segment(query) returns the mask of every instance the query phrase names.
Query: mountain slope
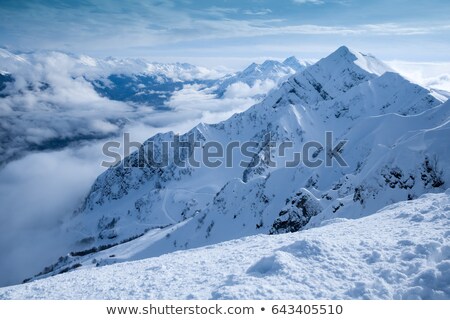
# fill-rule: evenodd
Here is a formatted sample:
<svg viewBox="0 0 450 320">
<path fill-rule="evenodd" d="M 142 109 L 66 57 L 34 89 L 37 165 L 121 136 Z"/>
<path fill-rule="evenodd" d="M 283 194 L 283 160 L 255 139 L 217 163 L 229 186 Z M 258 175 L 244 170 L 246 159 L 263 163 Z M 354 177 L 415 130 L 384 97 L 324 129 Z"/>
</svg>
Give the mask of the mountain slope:
<svg viewBox="0 0 450 320">
<path fill-rule="evenodd" d="M 442 191 L 448 186 L 450 162 L 448 135 L 450 127 L 450 102 L 443 103 L 428 90 L 414 84 L 393 73 L 374 57 L 356 53 L 344 47 L 291 77 L 259 104 L 218 124 L 200 124 L 179 138 L 187 142 L 192 135 L 199 142 L 217 142 L 223 146 L 235 141 L 257 143 L 251 159 L 235 150 L 229 166 L 224 162 L 216 168 L 188 165 L 181 167 L 170 161 L 167 166 L 161 168 L 142 166 L 145 162 L 136 151 L 120 165 L 109 169 L 98 178 L 79 210 L 64 226 L 74 245 L 67 250 L 73 252 L 38 277 L 53 275 L 75 264 L 108 264 L 129 259 L 138 259 L 262 233 L 278 234 L 315 227 L 328 220 L 339 218 L 357 218 L 371 214 L 391 203 L 416 198 L 425 193 Z M 163 152 L 163 142 L 173 140 L 176 135 L 172 132 L 157 135 L 148 140 L 141 150 L 144 155 L 151 147 L 158 160 Z M 307 160 L 311 162 L 322 161 L 318 166 L 301 162 L 291 166 L 286 166 L 286 160 L 293 160 L 293 151 L 301 151 L 308 142 L 320 142 L 323 146 L 313 148 Z M 136 236 L 147 240 L 145 246 L 137 245 L 132 254 L 122 258 L 105 256 L 102 249 L 126 244 L 132 247 L 137 243 Z M 294 146 L 283 154 L 265 153 L 265 138 L 268 134 L 276 146 L 290 141 Z M 327 164 L 327 156 L 339 141 L 349 141 L 334 151 L 346 161 L 338 165 L 336 158 Z M 193 154 L 196 159 L 202 159 L 202 148 L 197 148 Z M 182 160 L 188 160 L 187 151 L 181 153 Z M 239 165 L 241 160 L 252 161 L 244 165 Z M 269 157 L 276 165 L 269 165 Z M 330 138 L 325 132 L 333 132 Z M 174 152 L 169 151 L 169 160 Z"/>
<path fill-rule="evenodd" d="M 240 239 L 198 249 L 177 252 L 159 257 L 96 268 L 82 267 L 75 271 L 27 284 L 0 289 L 0 299 L 309 299 L 450 299 L 450 234 L 449 230 L 450 206 L 450 189 L 445 193 L 425 195 L 415 200 L 394 204 L 368 217 L 354 220 L 334 219 L 317 228 L 297 233 L 273 236 L 261 235 Z M 105 254 L 120 254 L 120 250 L 108 249 Z"/>
</svg>

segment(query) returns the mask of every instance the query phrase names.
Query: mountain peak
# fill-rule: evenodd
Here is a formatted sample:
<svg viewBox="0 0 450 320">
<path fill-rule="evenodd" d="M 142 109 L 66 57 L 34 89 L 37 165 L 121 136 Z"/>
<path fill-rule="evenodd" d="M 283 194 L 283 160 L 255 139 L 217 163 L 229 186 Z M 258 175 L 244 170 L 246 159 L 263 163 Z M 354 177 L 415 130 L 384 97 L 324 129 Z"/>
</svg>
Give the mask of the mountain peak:
<svg viewBox="0 0 450 320">
<path fill-rule="evenodd" d="M 364 82 L 375 78 L 389 71 L 393 71 L 387 65 L 370 55 L 360 53 L 345 46 L 341 46 L 335 51 L 326 57 L 294 76 L 294 83 L 302 83 L 302 87 L 312 87 L 318 94 L 308 102 L 310 103 L 316 103 L 318 99 L 328 99 L 333 98 Z"/>
<path fill-rule="evenodd" d="M 387 72 L 392 72 L 393 70 L 388 66 L 384 63 L 372 55 L 368 54 L 364 54 L 354 50 L 350 49 L 346 46 L 342 46 L 325 58 L 319 62 L 333 65 L 338 64 L 342 65 L 351 63 L 355 65 L 361 69 L 371 74 L 379 76 Z"/>
<path fill-rule="evenodd" d="M 342 62 L 352 63 L 358 60 L 358 59 L 361 54 L 355 51 L 350 49 L 346 46 L 341 46 L 336 50 L 326 57 L 321 60 L 327 61 L 328 60 L 334 63 L 337 62 L 343 63 Z"/>
<path fill-rule="evenodd" d="M 297 72 L 302 71 L 310 64 L 308 63 L 299 61 L 295 56 L 290 56 L 283 61 L 282 64 L 289 67 L 293 69 Z"/>
<path fill-rule="evenodd" d="M 285 64 L 296 63 L 300 63 L 300 62 L 295 56 L 291 56 L 287 58 L 281 63 Z"/>
<path fill-rule="evenodd" d="M 344 46 L 340 46 L 334 53 L 337 53 L 341 55 L 346 55 L 353 54 L 351 48 L 350 50 L 347 46 L 343 45 Z"/>
<path fill-rule="evenodd" d="M 272 60 L 268 59 L 270 60 L 266 60 L 260 65 L 263 67 L 270 68 L 276 66 L 280 64 L 278 61 Z"/>
<path fill-rule="evenodd" d="M 250 75 L 255 76 L 257 73 L 260 77 L 262 75 L 266 75 L 270 73 L 274 73 L 278 74 L 280 71 L 284 74 L 288 74 L 289 70 L 286 66 L 279 62 L 274 60 L 265 60 L 262 64 L 253 63 L 246 68 L 241 72 L 241 75 L 248 76 Z"/>
</svg>

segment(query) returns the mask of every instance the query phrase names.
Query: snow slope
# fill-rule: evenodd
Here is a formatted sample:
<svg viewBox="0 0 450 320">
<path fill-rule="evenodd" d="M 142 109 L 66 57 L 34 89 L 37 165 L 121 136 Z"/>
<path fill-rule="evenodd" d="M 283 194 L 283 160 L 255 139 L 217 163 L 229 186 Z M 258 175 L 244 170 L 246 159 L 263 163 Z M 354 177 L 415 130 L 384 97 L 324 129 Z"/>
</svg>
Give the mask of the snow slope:
<svg viewBox="0 0 450 320">
<path fill-rule="evenodd" d="M 259 235 L 230 241 L 197 249 L 180 251 L 154 258 L 96 268 L 83 266 L 78 270 L 26 284 L 0 289 L 0 299 L 450 299 L 450 188 L 444 193 L 424 195 L 415 200 L 402 202 L 391 205 L 368 217 L 353 220 L 341 219 L 330 220 L 319 227 L 301 232 L 279 235 Z M 140 239 L 142 244 L 149 239 Z"/>
<path fill-rule="evenodd" d="M 194 112 L 190 112 L 190 117 L 201 117 L 203 109 L 212 110 L 217 119 L 225 119 L 229 114 L 219 117 L 214 107 L 225 113 L 223 105 L 236 105 L 243 111 L 242 105 L 249 106 L 260 100 L 271 90 L 293 73 L 294 69 L 277 62 L 271 67 L 269 63 L 250 72 L 229 75 L 224 72 L 184 63 L 163 63 L 151 62 L 144 59 L 119 59 L 111 57 L 103 59 L 54 51 L 43 51 L 15 54 L 5 49 L 0 48 L 0 111 L 2 118 L 0 125 L 0 166 L 33 151 L 43 151 L 59 149 L 88 141 L 109 138 L 118 134 L 128 126 L 148 124 L 159 127 L 180 117 L 180 104 L 191 104 Z M 221 97 L 217 97 L 218 88 L 223 86 Z M 163 111 L 172 112 L 163 116 L 155 114 Z M 289 60 L 291 64 L 300 63 L 294 58 Z M 204 107 L 205 100 L 212 106 Z"/>
</svg>

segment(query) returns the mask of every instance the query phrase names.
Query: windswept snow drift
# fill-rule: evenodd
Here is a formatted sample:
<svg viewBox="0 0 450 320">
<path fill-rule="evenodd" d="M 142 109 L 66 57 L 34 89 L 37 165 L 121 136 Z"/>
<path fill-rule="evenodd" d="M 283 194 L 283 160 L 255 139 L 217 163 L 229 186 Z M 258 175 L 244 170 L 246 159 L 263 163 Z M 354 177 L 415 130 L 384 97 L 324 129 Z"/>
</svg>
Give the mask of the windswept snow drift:
<svg viewBox="0 0 450 320">
<path fill-rule="evenodd" d="M 445 193 L 424 195 L 418 199 L 391 205 L 368 217 L 354 220 L 339 219 L 327 221 L 326 225 L 301 232 L 273 236 L 259 235 L 196 249 L 176 252 L 154 258 L 95 268 L 90 267 L 26 284 L 0 289 L 0 299 L 450 299 L 450 188 Z"/>
</svg>

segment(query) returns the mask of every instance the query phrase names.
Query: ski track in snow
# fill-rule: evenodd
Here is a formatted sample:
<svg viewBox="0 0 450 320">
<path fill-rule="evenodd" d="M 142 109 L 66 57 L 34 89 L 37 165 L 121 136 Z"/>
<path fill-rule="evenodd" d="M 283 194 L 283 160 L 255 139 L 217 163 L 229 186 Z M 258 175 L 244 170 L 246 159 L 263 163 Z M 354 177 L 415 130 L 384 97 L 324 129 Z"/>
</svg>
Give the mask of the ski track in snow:
<svg viewBox="0 0 450 320">
<path fill-rule="evenodd" d="M 273 236 L 259 235 L 196 249 L 175 252 L 158 257 L 95 268 L 86 268 L 21 285 L 0 289 L 0 299 L 356 299 L 450 299 L 450 188 L 445 193 L 425 195 L 415 200 L 393 204 L 368 217 L 354 220 L 338 219 L 328 221 L 324 226 L 300 232 Z"/>
</svg>

